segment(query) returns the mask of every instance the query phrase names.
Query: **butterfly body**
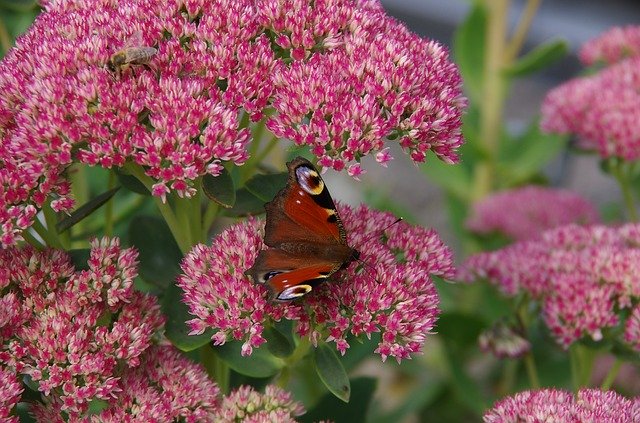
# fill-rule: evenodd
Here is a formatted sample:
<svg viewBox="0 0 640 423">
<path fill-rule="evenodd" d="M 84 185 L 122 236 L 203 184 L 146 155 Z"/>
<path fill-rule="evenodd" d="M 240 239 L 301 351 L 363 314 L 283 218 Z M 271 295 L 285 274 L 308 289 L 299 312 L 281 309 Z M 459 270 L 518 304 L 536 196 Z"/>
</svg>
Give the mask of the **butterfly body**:
<svg viewBox="0 0 640 423">
<path fill-rule="evenodd" d="M 255 282 L 266 284 L 274 294 L 276 300 L 285 301 L 297 299 L 308 293 L 318 284 L 329 279 L 335 272 L 346 267 L 359 257 L 359 252 L 347 244 L 346 233 L 329 192 L 315 167 L 306 159 L 299 157 L 287 164 L 289 175 L 286 187 L 277 194 L 273 200 L 265 205 L 266 219 L 264 243 L 269 248 L 260 251 L 253 266 L 246 272 Z"/>
</svg>

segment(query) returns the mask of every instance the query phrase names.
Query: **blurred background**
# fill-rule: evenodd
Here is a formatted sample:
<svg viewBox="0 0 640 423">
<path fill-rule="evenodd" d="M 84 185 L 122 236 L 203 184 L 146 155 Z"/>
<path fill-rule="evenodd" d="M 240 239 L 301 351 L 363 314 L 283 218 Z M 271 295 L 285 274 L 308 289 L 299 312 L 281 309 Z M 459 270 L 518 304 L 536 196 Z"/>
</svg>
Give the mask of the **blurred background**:
<svg viewBox="0 0 640 423">
<path fill-rule="evenodd" d="M 525 52 L 543 42 L 560 38 L 568 41 L 570 54 L 553 65 L 530 77 L 516 79 L 509 92 L 505 118 L 508 126 L 515 132 L 522 130 L 539 114 L 540 105 L 546 93 L 552 88 L 578 74 L 582 69 L 576 56 L 582 44 L 612 27 L 640 23 L 640 3 L 636 0 L 616 0 L 604 2 L 597 0 L 553 0 L 543 1 L 534 20 L 525 45 Z M 398 148 L 393 155 L 395 160 L 389 163 L 389 171 L 379 166 L 372 160 L 365 161 L 365 169 L 369 172 L 361 178 L 363 183 L 354 183 L 345 175 L 338 175 L 328 172 L 325 178 L 335 197 L 356 205 L 362 201 L 389 202 L 401 213 L 414 217 L 417 223 L 436 228 L 448 244 L 456 248 L 456 241 L 451 233 L 439 188 L 425 180 L 424 176 Z M 450 47 L 454 31 L 467 15 L 471 2 L 467 0 L 381 0 L 388 13 L 404 23 L 413 31 L 421 36 L 437 40 Z M 571 189 L 585 196 L 606 211 L 607 205 L 619 199 L 620 193 L 614 179 L 606 176 L 599 170 L 598 157 L 591 155 L 572 155 L 559 158 L 547 170 L 547 175 L 552 185 Z M 511 27 L 515 26 L 525 4 L 524 0 L 513 0 L 509 18 Z"/>
</svg>

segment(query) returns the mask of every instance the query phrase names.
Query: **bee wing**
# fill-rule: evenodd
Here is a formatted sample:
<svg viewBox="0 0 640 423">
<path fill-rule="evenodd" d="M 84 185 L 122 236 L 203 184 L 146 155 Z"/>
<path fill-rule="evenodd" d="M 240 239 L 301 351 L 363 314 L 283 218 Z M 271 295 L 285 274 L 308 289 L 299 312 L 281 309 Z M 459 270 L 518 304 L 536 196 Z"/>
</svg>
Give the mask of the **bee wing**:
<svg viewBox="0 0 640 423">
<path fill-rule="evenodd" d="M 137 29 L 126 41 L 124 47 L 125 48 L 135 47 L 144 45 L 144 43 L 142 31 L 138 30 Z"/>
<path fill-rule="evenodd" d="M 151 58 L 157 53 L 157 49 L 153 47 L 144 46 L 146 47 L 141 47 L 131 48 L 127 50 L 126 62 L 136 64 L 144 64 L 148 63 Z"/>
</svg>

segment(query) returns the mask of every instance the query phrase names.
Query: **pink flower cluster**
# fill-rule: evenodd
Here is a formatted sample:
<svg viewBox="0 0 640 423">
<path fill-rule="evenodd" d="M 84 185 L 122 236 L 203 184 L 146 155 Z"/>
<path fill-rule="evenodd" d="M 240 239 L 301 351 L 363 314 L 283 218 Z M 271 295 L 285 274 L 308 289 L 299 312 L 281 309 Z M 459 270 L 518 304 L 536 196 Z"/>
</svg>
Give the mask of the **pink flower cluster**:
<svg viewBox="0 0 640 423">
<path fill-rule="evenodd" d="M 640 398 L 628 399 L 612 391 L 602 391 L 594 389 L 581 389 L 575 397 L 571 392 L 553 389 L 542 389 L 534 391 L 524 391 L 499 401 L 489 410 L 484 413 L 484 423 L 556 422 L 568 423 L 573 422 L 626 423 L 640 421 Z"/>
<path fill-rule="evenodd" d="M 247 159 L 251 130 L 242 120 L 243 112 L 254 121 L 264 119 L 274 135 L 311 147 L 323 166 L 347 170 L 354 178 L 363 173 L 358 160 L 371 153 L 384 164 L 390 157 L 383 140 L 396 139 L 415 161 L 423 162 L 429 150 L 446 162 L 457 161 L 456 149 L 461 145 L 460 120 L 465 105 L 459 74 L 442 45 L 416 36 L 384 13 L 377 1 L 342 0 L 326 1 L 296 0 L 143 0 L 93 0 L 81 2 L 67 1 L 44 1 L 46 9 L 0 64 L 0 240 L 4 246 L 13 245 L 41 207 L 49 201 L 55 211 L 70 210 L 73 206 L 65 170 L 73 161 L 112 169 L 132 162 L 143 167 L 154 182 L 152 194 L 163 197 L 170 192 L 189 197 L 195 193 L 194 180 L 205 174 L 219 175 L 224 160 L 241 166 Z M 113 54 L 149 46 L 158 50 L 146 66 L 134 64 L 116 73 L 108 68 Z"/>
<path fill-rule="evenodd" d="M 461 269 L 459 278 L 465 280 L 487 279 L 508 295 L 515 295 L 521 291 L 526 291 L 535 299 L 541 302 L 544 320 L 560 344 L 565 347 L 587 335 L 598 341 L 602 338 L 602 329 L 615 326 L 620 322 L 619 310 L 632 307 L 640 301 L 640 281 L 637 276 L 640 272 L 640 224 L 630 224 L 617 228 L 595 225 L 588 227 L 569 225 L 545 232 L 539 239 L 519 242 L 498 251 L 474 255 L 467 260 Z M 637 348 L 640 344 L 637 318 L 626 319 L 627 331 L 626 341 Z"/>
<path fill-rule="evenodd" d="M 585 63 L 590 65 L 595 59 L 613 63 L 596 74 L 576 78 L 554 89 L 548 93 L 542 106 L 542 128 L 549 132 L 576 134 L 579 138 L 580 146 L 587 150 L 595 150 L 603 158 L 618 157 L 628 161 L 640 159 L 640 130 L 637 123 L 640 118 L 640 57 L 637 53 L 640 49 L 640 27 L 614 29 L 597 39 L 586 44 L 581 54 Z"/>
<path fill-rule="evenodd" d="M 420 351 L 433 327 L 439 313 L 437 292 L 429 275 L 435 275 L 450 279 L 453 275 L 452 254 L 439 238 L 435 231 L 411 226 L 403 222 L 389 226 L 396 220 L 392 215 L 367 209 L 364 205 L 355 209 L 340 204 L 338 209 L 348 235 L 348 244 L 359 250 L 364 266 L 353 264 L 332 281 L 322 284 L 298 302 L 278 303 L 271 301 L 266 286 L 252 283 L 243 273 L 251 267 L 261 247 L 263 223 L 255 220 L 234 225 L 215 238 L 210 246 L 198 245 L 184 259 L 179 284 L 184 291 L 184 300 L 195 317 L 189 323 L 194 334 L 202 333 L 209 328 L 214 328 L 213 342 L 220 345 L 233 338 L 244 341 L 243 354 L 251 354 L 253 348 L 265 342 L 262 333 L 265 327 L 284 318 L 297 321 L 296 331 L 301 336 L 307 336 L 315 345 L 320 341 L 335 342 L 337 349 L 343 354 L 349 346 L 346 337 L 350 334 L 358 336 L 381 332 L 381 340 L 376 350 L 384 360 L 389 356 L 395 357 L 398 361 Z"/>
<path fill-rule="evenodd" d="M 495 232 L 501 233 L 514 240 L 524 240 L 538 237 L 542 231 L 569 223 L 590 224 L 599 222 L 599 214 L 596 208 L 584 198 L 577 194 L 567 190 L 535 186 L 528 186 L 500 192 L 487 197 L 474 205 L 470 216 L 466 222 L 467 228 L 473 232 L 484 234 Z"/>
<path fill-rule="evenodd" d="M 218 386 L 208 377 L 204 368 L 192 362 L 171 345 L 153 345 L 158 342 L 166 343 L 161 336 L 164 321 L 155 297 L 133 291 L 132 282 L 137 275 L 136 266 L 137 253 L 131 249 L 121 249 L 118 239 L 93 240 L 87 270 L 75 271 L 66 253 L 55 250 L 39 252 L 29 247 L 22 249 L 13 248 L 0 251 L 0 392 L 0 421 L 17 422 L 17 418 L 11 414 L 25 389 L 22 380 L 28 376 L 28 388 L 43 393 L 42 402 L 33 402 L 30 411 L 38 423 L 156 421 L 215 422 L 236 421 L 234 417 L 243 415 L 258 421 L 288 421 L 304 412 L 302 406 L 292 400 L 289 394 L 275 387 L 268 387 L 264 395 L 243 387 L 222 399 Z M 97 414 L 86 412 L 92 400 L 103 400 L 107 406 Z"/>
<path fill-rule="evenodd" d="M 241 387 L 231 393 L 222 399 L 220 409 L 217 413 L 217 422 L 236 422 L 241 421 L 247 423 L 265 423 L 269 422 L 288 423 L 296 423 L 295 417 L 304 414 L 305 410 L 301 403 L 293 401 L 290 394 L 280 388 L 273 385 L 270 385 L 265 388 L 265 393 L 261 394 L 248 386 Z"/>
<path fill-rule="evenodd" d="M 0 255 L 0 301 L 2 312 L 0 319 L 0 365 L 13 371 L 15 375 L 28 376 L 45 396 L 57 399 L 62 409 L 71 416 L 83 414 L 92 399 L 109 399 L 120 389 L 116 371 L 119 366 L 135 367 L 140 363 L 140 356 L 149 346 L 152 338 L 162 326 L 164 321 L 155 298 L 133 291 L 132 284 L 136 274 L 136 251 L 121 249 L 117 240 L 93 240 L 88 270 L 75 272 L 66 254 L 55 250 L 37 252 L 30 248 L 1 250 Z"/>
<path fill-rule="evenodd" d="M 579 54 L 580 60 L 586 65 L 592 65 L 600 62 L 608 64 L 612 64 L 629 57 L 640 56 L 640 26 L 630 25 L 625 27 L 614 27 L 597 37 L 585 43 L 582 47 Z"/>
</svg>

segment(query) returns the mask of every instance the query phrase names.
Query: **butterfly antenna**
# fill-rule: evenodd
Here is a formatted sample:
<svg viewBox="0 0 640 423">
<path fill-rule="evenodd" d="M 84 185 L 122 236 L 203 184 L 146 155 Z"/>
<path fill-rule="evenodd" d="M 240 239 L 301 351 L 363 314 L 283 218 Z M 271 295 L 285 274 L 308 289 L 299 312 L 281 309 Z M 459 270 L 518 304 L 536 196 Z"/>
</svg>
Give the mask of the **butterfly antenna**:
<svg viewBox="0 0 640 423">
<path fill-rule="evenodd" d="M 373 231 L 368 234 L 363 241 L 363 243 L 367 241 L 376 236 L 382 235 L 381 234 L 385 231 L 394 225 L 402 221 L 403 219 L 404 218 L 400 217 L 393 222 L 388 225 L 382 229 Z"/>
</svg>

